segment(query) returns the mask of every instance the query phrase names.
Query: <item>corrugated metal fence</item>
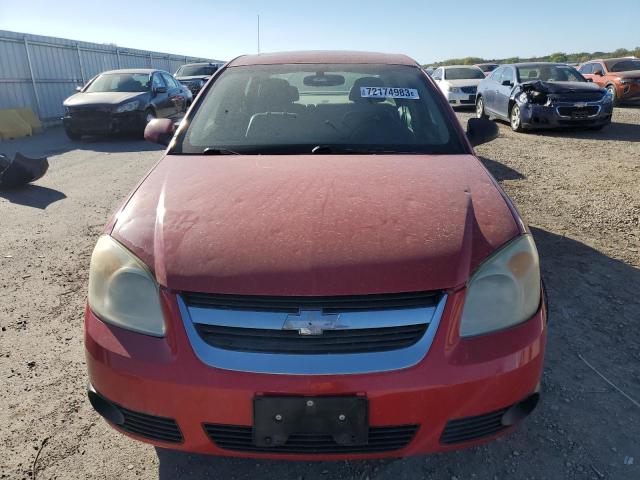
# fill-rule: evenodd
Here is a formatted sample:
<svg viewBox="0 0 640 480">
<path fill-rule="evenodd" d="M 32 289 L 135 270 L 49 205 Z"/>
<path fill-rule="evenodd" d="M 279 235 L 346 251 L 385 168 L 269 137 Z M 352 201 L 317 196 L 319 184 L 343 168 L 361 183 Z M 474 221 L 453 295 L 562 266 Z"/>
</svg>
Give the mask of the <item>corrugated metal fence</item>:
<svg viewBox="0 0 640 480">
<path fill-rule="evenodd" d="M 180 65 L 191 62 L 215 60 L 125 48 L 118 46 L 75 41 L 61 38 L 33 35 L 0 30 L 0 109 L 30 107 L 44 121 L 57 120 L 63 114 L 62 101 L 75 92 L 75 86 L 83 84 L 97 74 L 106 70 L 122 68 L 155 68 L 174 73 Z"/>
</svg>

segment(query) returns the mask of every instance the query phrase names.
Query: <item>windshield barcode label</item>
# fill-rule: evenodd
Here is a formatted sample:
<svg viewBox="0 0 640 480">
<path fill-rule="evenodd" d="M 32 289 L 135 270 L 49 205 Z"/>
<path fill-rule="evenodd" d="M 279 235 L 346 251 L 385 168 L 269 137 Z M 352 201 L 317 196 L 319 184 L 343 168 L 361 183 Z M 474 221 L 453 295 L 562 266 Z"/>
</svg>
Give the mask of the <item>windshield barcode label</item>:
<svg viewBox="0 0 640 480">
<path fill-rule="evenodd" d="M 390 87 L 360 87 L 360 93 L 362 98 L 396 98 L 415 99 L 419 99 L 418 89 Z"/>
</svg>

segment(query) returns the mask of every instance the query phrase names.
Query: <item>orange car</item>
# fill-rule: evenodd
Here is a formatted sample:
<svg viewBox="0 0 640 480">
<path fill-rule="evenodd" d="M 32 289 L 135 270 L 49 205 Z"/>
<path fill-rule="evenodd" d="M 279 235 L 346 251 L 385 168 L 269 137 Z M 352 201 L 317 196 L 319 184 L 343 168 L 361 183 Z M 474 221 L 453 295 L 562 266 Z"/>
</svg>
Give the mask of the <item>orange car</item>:
<svg viewBox="0 0 640 480">
<path fill-rule="evenodd" d="M 588 80 L 608 89 L 613 94 L 614 102 L 617 103 L 631 101 L 640 101 L 640 59 L 630 57 L 625 58 L 615 58 L 603 60 L 592 60 L 583 64 L 579 69 L 580 73 Z"/>
</svg>

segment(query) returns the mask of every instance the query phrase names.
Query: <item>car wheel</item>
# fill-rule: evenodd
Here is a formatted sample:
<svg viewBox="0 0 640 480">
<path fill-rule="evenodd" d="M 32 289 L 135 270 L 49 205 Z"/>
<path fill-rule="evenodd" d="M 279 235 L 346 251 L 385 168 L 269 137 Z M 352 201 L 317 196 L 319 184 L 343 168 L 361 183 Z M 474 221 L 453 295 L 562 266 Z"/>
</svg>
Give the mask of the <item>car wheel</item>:
<svg viewBox="0 0 640 480">
<path fill-rule="evenodd" d="M 484 101 L 482 97 L 478 97 L 478 98 L 476 102 L 476 117 L 484 119 L 488 118 L 488 117 L 485 112 L 484 105 Z"/>
<path fill-rule="evenodd" d="M 509 117 L 510 119 L 510 123 L 511 127 L 514 132 L 521 132 L 524 130 L 522 126 L 521 113 L 518 105 L 514 104 L 511 109 Z"/>
<path fill-rule="evenodd" d="M 68 138 L 73 141 L 77 141 L 81 139 L 82 135 L 69 129 L 65 129 L 65 132 Z"/>
<path fill-rule="evenodd" d="M 617 93 L 616 89 L 614 85 L 611 84 L 606 87 L 606 89 L 611 93 L 612 97 L 612 101 L 613 105 L 617 105 Z"/>
</svg>

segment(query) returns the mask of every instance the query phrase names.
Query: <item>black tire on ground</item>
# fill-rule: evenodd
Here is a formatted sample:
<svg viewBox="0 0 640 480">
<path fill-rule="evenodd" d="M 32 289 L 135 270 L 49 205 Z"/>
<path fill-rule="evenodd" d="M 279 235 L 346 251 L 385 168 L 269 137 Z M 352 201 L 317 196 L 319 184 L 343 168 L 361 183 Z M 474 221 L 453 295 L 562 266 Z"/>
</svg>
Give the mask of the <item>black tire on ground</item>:
<svg viewBox="0 0 640 480">
<path fill-rule="evenodd" d="M 589 130 L 598 131 L 603 129 L 608 124 L 604 124 L 602 125 L 592 126 L 588 128 Z"/>
<path fill-rule="evenodd" d="M 511 108 L 509 112 L 509 119 L 511 128 L 515 132 L 523 132 L 524 130 L 522 123 L 521 117 L 520 110 L 518 105 L 514 103 Z"/>
<path fill-rule="evenodd" d="M 73 130 L 67 129 L 65 127 L 65 132 L 68 138 L 73 141 L 77 141 L 81 139 L 82 135 L 80 133 L 72 131 Z"/>
<path fill-rule="evenodd" d="M 476 117 L 485 119 L 489 117 L 488 116 L 485 112 L 484 106 L 484 102 L 483 97 L 479 96 L 476 101 Z"/>
</svg>

